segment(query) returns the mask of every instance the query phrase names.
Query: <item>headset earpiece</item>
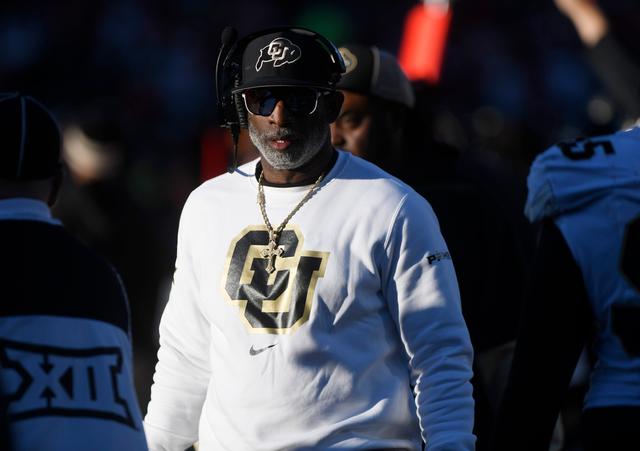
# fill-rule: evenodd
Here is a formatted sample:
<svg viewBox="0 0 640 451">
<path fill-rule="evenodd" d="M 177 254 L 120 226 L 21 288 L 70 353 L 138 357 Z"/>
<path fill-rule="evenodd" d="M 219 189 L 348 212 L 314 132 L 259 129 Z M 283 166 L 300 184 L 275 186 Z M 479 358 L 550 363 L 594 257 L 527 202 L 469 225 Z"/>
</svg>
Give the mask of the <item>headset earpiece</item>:
<svg viewBox="0 0 640 451">
<path fill-rule="evenodd" d="M 229 67 L 230 57 L 235 53 L 234 50 L 237 44 L 237 31 L 232 27 L 226 26 L 221 35 L 221 44 L 216 63 L 216 71 L 215 78 L 219 120 L 222 126 L 229 127 L 230 98 L 228 94 L 235 78 Z"/>
<path fill-rule="evenodd" d="M 238 122 L 239 126 L 246 129 L 248 128 L 248 123 L 247 112 L 241 94 L 233 94 Z"/>
</svg>

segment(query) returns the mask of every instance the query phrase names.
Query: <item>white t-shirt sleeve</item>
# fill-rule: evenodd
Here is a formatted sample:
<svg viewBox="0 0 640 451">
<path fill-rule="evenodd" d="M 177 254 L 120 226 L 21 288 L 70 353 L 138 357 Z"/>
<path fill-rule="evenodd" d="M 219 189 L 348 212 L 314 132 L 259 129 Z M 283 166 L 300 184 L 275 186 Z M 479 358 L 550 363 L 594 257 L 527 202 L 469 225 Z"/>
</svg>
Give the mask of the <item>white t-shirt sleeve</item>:
<svg viewBox="0 0 640 451">
<path fill-rule="evenodd" d="M 403 200 L 398 209 L 385 245 L 387 260 L 383 268 L 384 293 L 388 301 L 390 312 L 396 323 L 409 359 L 416 398 L 417 411 L 423 438 L 429 451 L 444 450 L 473 450 L 475 441 L 473 433 L 474 406 L 471 382 L 473 353 L 467 329 L 461 313 L 459 290 L 452 261 L 440 231 L 436 217 L 428 203 L 412 191 Z"/>
<path fill-rule="evenodd" d="M 151 390 L 151 399 L 144 422 L 146 436 L 151 451 L 182 451 L 197 441 L 199 420 L 210 377 L 208 356 L 210 337 L 209 325 L 200 308 L 198 295 L 199 291 L 197 275 L 193 260 L 198 241 L 198 221 L 193 203 L 188 200 L 182 213 L 178 235 L 176 267 L 168 303 L 163 313 L 160 325 L 160 348 L 158 352 L 158 361 Z"/>
</svg>

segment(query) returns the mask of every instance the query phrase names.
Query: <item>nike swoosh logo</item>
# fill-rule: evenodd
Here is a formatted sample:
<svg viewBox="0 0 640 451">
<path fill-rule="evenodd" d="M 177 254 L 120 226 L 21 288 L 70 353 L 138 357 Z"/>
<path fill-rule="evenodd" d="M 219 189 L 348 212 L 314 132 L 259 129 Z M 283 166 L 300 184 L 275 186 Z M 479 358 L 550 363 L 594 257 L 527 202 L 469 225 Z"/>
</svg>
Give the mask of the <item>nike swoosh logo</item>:
<svg viewBox="0 0 640 451">
<path fill-rule="evenodd" d="M 276 344 L 272 344 L 262 348 L 254 348 L 253 344 L 249 350 L 249 354 L 252 356 L 258 355 L 259 354 L 266 350 L 275 346 L 276 346 L 277 342 Z"/>
</svg>

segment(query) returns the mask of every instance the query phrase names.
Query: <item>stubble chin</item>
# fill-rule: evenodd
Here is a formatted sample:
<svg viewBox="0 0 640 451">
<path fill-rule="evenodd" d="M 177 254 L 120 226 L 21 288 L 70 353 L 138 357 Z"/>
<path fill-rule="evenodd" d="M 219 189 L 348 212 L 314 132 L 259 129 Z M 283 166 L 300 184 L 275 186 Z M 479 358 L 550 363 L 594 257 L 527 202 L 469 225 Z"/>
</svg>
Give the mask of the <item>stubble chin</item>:
<svg viewBox="0 0 640 451">
<path fill-rule="evenodd" d="M 258 150 L 262 158 L 274 169 L 289 170 L 298 168 L 309 162 L 319 152 L 322 147 L 322 137 L 318 135 L 310 137 L 300 144 L 296 143 L 286 150 L 277 150 L 270 147 L 268 143 L 269 139 L 258 132 L 255 128 L 250 125 L 249 130 L 250 139 Z"/>
</svg>

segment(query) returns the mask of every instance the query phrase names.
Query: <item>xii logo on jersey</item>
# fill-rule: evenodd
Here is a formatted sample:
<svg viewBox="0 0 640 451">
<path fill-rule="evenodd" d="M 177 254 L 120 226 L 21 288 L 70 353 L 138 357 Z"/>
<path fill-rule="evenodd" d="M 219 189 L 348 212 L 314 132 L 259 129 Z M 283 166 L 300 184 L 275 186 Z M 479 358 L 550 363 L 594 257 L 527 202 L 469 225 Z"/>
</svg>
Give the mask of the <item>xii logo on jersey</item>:
<svg viewBox="0 0 640 451">
<path fill-rule="evenodd" d="M 241 319 L 249 331 L 255 333 L 286 334 L 298 328 L 308 320 L 318 279 L 324 276 L 329 256 L 327 252 L 303 250 L 303 235 L 296 225 L 291 225 L 281 232 L 279 243 L 282 253 L 275 261 L 275 272 L 269 273 L 267 269 L 268 260 L 261 255 L 269 242 L 269 234 L 265 226 L 248 226 L 231 242 L 222 281 L 222 292 L 226 300 L 239 307 Z"/>
<path fill-rule="evenodd" d="M 119 388 L 119 380 L 125 376 L 122 371 L 123 359 L 121 350 L 117 347 L 101 348 L 76 349 L 42 346 L 7 340 L 0 340 L 0 380 L 5 398 L 8 404 L 8 421 L 16 421 L 35 417 L 56 416 L 88 417 L 116 421 L 135 428 L 130 409 L 126 399 L 122 398 Z"/>
</svg>

